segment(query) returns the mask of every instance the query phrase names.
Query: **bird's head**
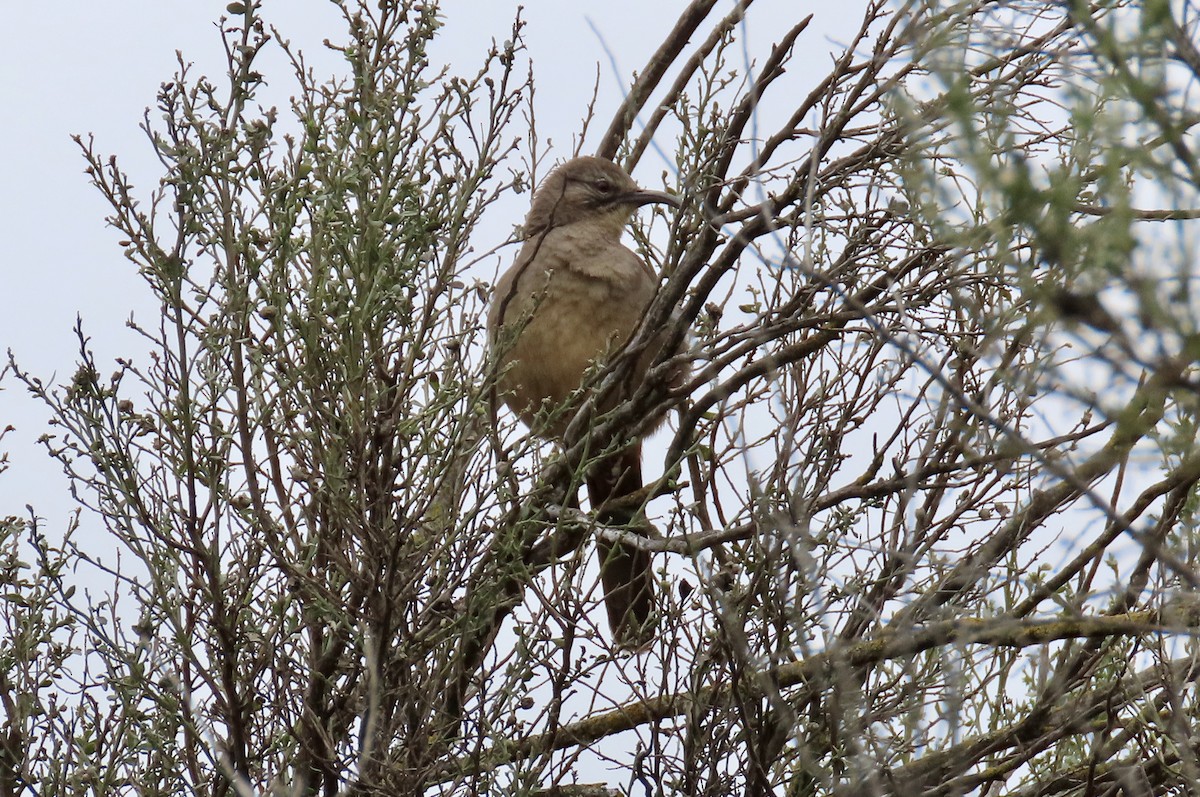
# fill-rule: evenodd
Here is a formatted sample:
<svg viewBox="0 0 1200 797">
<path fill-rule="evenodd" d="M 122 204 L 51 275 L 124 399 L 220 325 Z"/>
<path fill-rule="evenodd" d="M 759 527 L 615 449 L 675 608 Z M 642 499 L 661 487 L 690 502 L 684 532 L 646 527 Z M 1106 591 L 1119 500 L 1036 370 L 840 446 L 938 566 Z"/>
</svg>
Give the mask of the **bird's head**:
<svg viewBox="0 0 1200 797">
<path fill-rule="evenodd" d="M 554 228 L 586 221 L 605 224 L 618 238 L 636 208 L 649 203 L 665 203 L 678 207 L 679 199 L 667 193 L 641 189 L 619 165 L 601 158 L 585 156 L 571 159 L 552 171 L 534 194 L 533 202 L 525 223 L 525 234 L 532 235 Z"/>
</svg>

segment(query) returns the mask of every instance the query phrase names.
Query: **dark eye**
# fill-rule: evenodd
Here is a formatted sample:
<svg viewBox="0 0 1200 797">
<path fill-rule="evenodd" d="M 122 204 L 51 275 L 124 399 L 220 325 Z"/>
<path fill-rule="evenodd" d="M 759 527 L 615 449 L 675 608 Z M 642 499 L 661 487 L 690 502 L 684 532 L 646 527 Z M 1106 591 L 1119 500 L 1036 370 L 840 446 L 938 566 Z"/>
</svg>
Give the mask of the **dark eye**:
<svg viewBox="0 0 1200 797">
<path fill-rule="evenodd" d="M 602 194 L 609 194 L 614 188 L 607 178 L 598 178 L 594 183 L 595 190 Z"/>
</svg>

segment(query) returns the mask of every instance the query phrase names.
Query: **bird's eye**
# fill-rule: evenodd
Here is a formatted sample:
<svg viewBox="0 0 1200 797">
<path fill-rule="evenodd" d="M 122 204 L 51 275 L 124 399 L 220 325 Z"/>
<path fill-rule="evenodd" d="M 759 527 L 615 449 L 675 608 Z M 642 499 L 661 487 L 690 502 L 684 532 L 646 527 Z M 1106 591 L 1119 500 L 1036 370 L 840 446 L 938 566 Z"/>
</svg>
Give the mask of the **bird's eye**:
<svg viewBox="0 0 1200 797">
<path fill-rule="evenodd" d="M 594 186 L 597 191 L 602 194 L 607 194 L 611 192 L 613 188 L 612 184 L 606 178 L 599 178 L 594 182 Z"/>
</svg>

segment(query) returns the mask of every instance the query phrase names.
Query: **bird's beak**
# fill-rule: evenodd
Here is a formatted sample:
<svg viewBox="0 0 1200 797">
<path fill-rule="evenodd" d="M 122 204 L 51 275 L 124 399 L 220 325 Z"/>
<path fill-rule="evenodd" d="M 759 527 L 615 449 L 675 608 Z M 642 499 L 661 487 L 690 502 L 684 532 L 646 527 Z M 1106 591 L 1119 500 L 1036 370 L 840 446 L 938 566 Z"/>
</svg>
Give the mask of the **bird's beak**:
<svg viewBox="0 0 1200 797">
<path fill-rule="evenodd" d="M 677 196 L 660 191 L 639 189 L 619 196 L 616 201 L 620 203 L 640 207 L 648 204 L 657 203 L 666 204 L 676 208 L 681 207 L 681 201 Z"/>
</svg>

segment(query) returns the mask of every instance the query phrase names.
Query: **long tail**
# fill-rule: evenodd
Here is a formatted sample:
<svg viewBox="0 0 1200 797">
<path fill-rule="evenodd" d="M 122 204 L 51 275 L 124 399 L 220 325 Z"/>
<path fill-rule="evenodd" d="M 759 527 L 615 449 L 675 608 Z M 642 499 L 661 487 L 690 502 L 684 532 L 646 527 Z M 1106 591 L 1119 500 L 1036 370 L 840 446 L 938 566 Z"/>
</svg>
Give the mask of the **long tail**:
<svg viewBox="0 0 1200 797">
<path fill-rule="evenodd" d="M 654 638 L 657 630 L 653 622 L 654 580 L 650 553 L 635 547 L 599 540 L 598 547 L 606 608 L 615 643 L 624 648 L 639 649 L 649 645 Z M 588 476 L 587 485 L 592 506 L 598 509 L 598 519 L 605 525 L 624 526 L 632 522 L 635 512 L 629 509 L 619 510 L 605 509 L 605 503 L 637 491 L 642 487 L 641 462 L 641 448 L 639 443 L 597 465 Z"/>
</svg>

